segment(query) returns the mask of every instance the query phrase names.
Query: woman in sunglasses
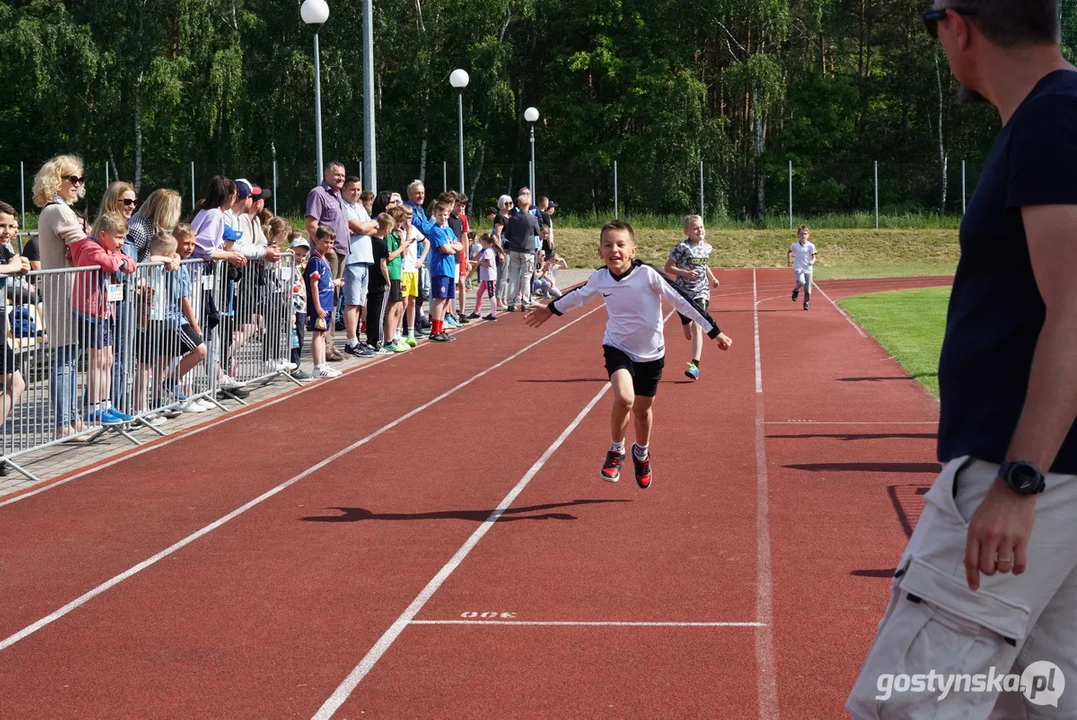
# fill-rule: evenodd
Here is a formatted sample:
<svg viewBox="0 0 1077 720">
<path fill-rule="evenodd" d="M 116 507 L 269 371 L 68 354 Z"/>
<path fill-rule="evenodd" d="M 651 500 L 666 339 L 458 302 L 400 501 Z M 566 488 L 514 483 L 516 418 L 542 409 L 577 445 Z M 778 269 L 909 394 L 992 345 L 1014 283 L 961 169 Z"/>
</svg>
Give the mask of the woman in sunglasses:
<svg viewBox="0 0 1077 720">
<path fill-rule="evenodd" d="M 76 155 L 61 155 L 51 159 L 42 166 L 35 177 L 33 189 L 33 201 L 41 210 L 38 223 L 38 246 L 43 270 L 71 268 L 68 252 L 68 245 L 87 237 L 83 224 L 71 206 L 86 194 L 83 164 Z M 80 419 L 77 409 L 77 378 L 80 350 L 77 342 L 75 322 L 72 313 L 72 279 L 68 274 L 41 277 L 39 289 L 45 312 L 49 346 L 55 353 L 50 372 L 50 392 L 57 438 L 77 436 L 87 429 Z"/>
</svg>

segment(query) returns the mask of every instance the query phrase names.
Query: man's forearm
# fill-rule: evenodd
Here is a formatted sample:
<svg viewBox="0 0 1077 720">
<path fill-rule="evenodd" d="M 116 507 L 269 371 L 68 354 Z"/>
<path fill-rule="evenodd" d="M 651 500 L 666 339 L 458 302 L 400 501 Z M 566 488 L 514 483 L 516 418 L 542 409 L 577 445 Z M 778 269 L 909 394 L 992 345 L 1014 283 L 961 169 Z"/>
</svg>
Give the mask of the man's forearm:
<svg viewBox="0 0 1077 720">
<path fill-rule="evenodd" d="M 1072 371 L 1073 358 L 1077 356 L 1077 327 L 1059 311 L 1045 321 L 1034 352 L 1025 402 L 1006 455 L 1006 460 L 1023 460 L 1036 463 L 1043 473 L 1047 473 L 1077 415 L 1077 374 Z"/>
</svg>

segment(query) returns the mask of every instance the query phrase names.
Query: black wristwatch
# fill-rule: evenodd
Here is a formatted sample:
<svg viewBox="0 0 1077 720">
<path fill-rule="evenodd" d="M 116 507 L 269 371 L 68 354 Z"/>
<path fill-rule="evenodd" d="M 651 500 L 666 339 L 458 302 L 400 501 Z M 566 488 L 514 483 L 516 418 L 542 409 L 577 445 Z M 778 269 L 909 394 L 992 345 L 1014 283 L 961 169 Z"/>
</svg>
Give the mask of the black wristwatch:
<svg viewBox="0 0 1077 720">
<path fill-rule="evenodd" d="M 1007 461 L 1000 466 L 999 475 L 1006 483 L 1009 488 L 1018 495 L 1026 496 L 1042 493 L 1045 488 L 1045 477 L 1034 463 L 1025 461 Z"/>
</svg>

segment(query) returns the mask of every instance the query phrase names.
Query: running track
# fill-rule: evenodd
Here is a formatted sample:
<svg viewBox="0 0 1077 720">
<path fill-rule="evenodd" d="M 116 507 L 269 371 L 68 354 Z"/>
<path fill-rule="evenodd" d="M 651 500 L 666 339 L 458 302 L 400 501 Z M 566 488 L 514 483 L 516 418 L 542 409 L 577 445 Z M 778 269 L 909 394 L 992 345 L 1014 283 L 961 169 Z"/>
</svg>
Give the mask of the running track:
<svg viewBox="0 0 1077 720">
<path fill-rule="evenodd" d="M 605 316 L 599 304 L 534 331 L 517 314 L 461 332 L 458 343 L 421 348 L 289 395 L 46 489 L 0 502 L 0 717 L 8 718 L 553 718 L 837 718 L 886 602 L 889 576 L 922 503 L 919 494 L 933 477 L 936 404 L 872 339 L 866 338 L 825 298 L 919 283 L 915 281 L 824 282 L 809 314 L 790 301 L 788 271 L 721 270 L 716 318 L 736 344 L 728 354 L 707 346 L 698 384 L 682 377 L 687 348 L 675 318 L 668 327 L 666 375 L 656 405 L 653 488 L 641 492 L 627 474 L 617 486 L 596 477 L 607 446 L 609 402 L 599 349 Z"/>
</svg>

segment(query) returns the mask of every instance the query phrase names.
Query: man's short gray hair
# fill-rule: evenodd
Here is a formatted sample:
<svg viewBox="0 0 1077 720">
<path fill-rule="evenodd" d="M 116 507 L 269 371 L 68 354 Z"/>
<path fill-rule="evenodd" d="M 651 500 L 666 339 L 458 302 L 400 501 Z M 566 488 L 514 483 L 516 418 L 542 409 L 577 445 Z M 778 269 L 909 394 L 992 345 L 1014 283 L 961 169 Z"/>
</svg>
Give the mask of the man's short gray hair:
<svg viewBox="0 0 1077 720">
<path fill-rule="evenodd" d="M 345 166 L 342 162 L 335 160 L 331 160 L 324 166 L 323 170 L 323 174 L 328 174 L 333 168 L 338 167 L 343 171 L 345 170 Z"/>
<path fill-rule="evenodd" d="M 417 179 L 413 181 L 407 186 L 406 190 L 409 197 L 409 199 L 412 194 L 414 189 L 421 187 L 425 189 L 425 185 L 423 181 Z"/>
</svg>

